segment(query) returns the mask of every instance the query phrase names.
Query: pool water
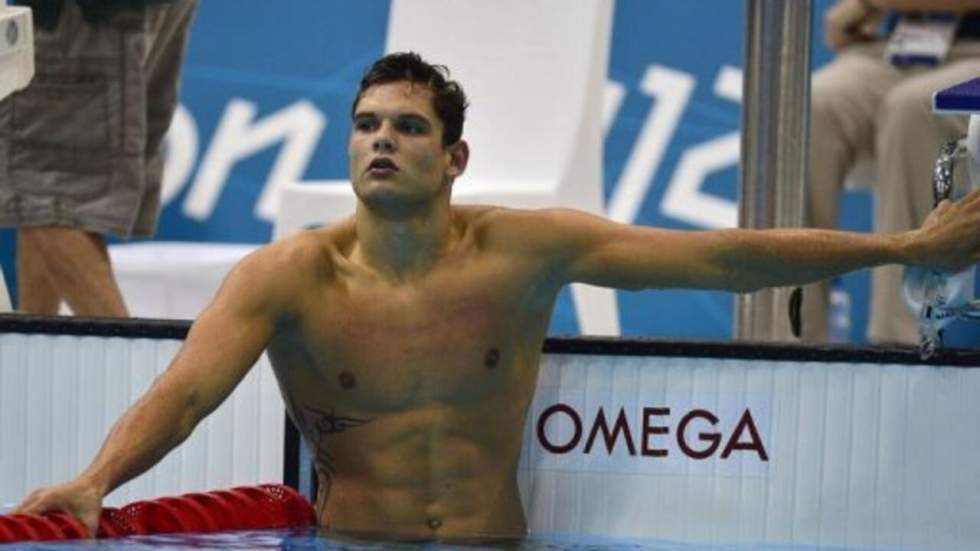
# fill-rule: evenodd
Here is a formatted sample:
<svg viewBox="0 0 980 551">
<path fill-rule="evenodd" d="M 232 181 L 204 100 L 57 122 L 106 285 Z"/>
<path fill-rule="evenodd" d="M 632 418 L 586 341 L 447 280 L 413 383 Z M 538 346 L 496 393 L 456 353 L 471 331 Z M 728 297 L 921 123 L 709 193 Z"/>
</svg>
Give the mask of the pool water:
<svg viewBox="0 0 980 551">
<path fill-rule="evenodd" d="M 471 544 L 368 542 L 318 534 L 315 529 L 228 532 L 208 534 L 179 534 L 144 536 L 105 540 L 93 540 L 69 542 L 36 542 L 0 545 L 0 550 L 95 550 L 105 549 L 139 551 L 245 549 L 266 550 L 325 551 L 398 550 L 473 551 L 496 549 L 531 551 L 590 551 L 594 550 L 627 551 L 800 551 L 808 550 L 845 551 L 841 548 L 783 545 L 697 545 L 658 540 L 613 539 L 608 537 L 561 534 L 537 534 L 519 543 L 505 544 Z"/>
</svg>

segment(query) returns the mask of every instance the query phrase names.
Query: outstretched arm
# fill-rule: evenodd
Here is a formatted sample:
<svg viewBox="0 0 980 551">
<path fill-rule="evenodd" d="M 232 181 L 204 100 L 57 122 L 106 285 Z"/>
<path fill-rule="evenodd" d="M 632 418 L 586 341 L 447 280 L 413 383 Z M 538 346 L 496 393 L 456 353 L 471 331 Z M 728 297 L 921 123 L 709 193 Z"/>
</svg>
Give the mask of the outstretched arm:
<svg viewBox="0 0 980 551">
<path fill-rule="evenodd" d="M 160 375 L 143 397 L 127 410 L 115 425 L 92 463 L 72 482 L 35 491 L 18 507 L 18 511 L 37 514 L 52 510 L 65 510 L 79 517 L 95 536 L 102 498 L 114 489 L 150 468 L 189 436 L 195 426 L 227 397 L 255 362 L 271 338 L 279 308 L 272 276 L 262 262 L 263 252 L 248 257 L 229 275 L 215 299 L 194 323 L 182 348 L 166 371 Z"/>
<path fill-rule="evenodd" d="M 581 212 L 556 210 L 538 214 L 539 220 L 525 223 L 522 240 L 533 234 L 534 240 L 555 263 L 558 283 L 579 282 L 626 289 L 661 288 L 668 287 L 718 289 L 746 292 L 768 287 L 804 284 L 858 269 L 889 263 L 913 264 L 949 271 L 980 261 L 980 190 L 955 203 L 945 201 L 933 211 L 920 229 L 896 234 L 866 234 L 813 229 L 731 230 L 689 232 L 621 225 Z"/>
</svg>

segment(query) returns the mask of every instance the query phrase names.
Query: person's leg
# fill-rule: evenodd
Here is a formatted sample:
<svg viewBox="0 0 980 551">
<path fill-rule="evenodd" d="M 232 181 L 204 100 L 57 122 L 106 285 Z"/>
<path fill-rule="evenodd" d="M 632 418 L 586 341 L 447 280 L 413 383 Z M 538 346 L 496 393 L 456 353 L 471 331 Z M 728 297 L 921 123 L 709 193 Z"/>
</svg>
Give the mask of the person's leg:
<svg viewBox="0 0 980 551">
<path fill-rule="evenodd" d="M 40 315 L 56 315 L 59 309 L 61 298 L 48 275 L 43 255 L 31 240 L 24 235 L 25 229 L 30 233 L 30 228 L 22 228 L 17 231 L 17 253 L 16 258 L 18 283 L 17 296 L 17 310 L 22 313 Z"/>
<path fill-rule="evenodd" d="M 53 226 L 19 228 L 18 247 L 24 256 L 17 260 L 21 266 L 21 258 L 25 258 L 34 272 L 32 283 L 47 280 L 48 288 L 38 287 L 38 294 L 31 300 L 37 300 L 36 305 L 49 311 L 28 313 L 54 313 L 50 311 L 52 296 L 56 313 L 58 297 L 62 298 L 76 315 L 89 316 L 128 317 L 128 312 L 113 274 L 103 236 L 77 229 Z M 19 284 L 21 289 L 25 287 L 26 281 Z M 25 305 L 20 309 L 28 312 Z"/>
<path fill-rule="evenodd" d="M 966 117 L 940 116 L 933 113 L 931 107 L 932 94 L 938 90 L 980 75 L 980 56 L 952 61 L 943 67 L 919 74 L 894 89 L 883 104 L 878 116 L 879 124 L 876 140 L 876 155 L 878 159 L 878 198 L 875 210 L 875 231 L 888 233 L 905 231 L 919 227 L 932 208 L 932 177 L 936 158 L 942 143 L 964 136 L 966 129 Z M 902 277 L 905 269 L 900 266 L 886 266 L 874 270 L 872 276 L 871 307 L 868 337 L 873 342 L 889 344 L 915 344 L 919 342 L 918 320 L 902 301 Z"/>
<path fill-rule="evenodd" d="M 37 74 L 29 86 L 0 103 L 0 148 L 6 159 L 0 166 L 0 224 L 19 227 L 19 266 L 27 279 L 20 285 L 23 310 L 38 313 L 54 313 L 59 298 L 80 315 L 127 316 L 127 312 L 112 273 L 102 235 L 112 233 L 128 237 L 142 186 L 142 140 L 133 147 L 133 140 L 119 132 L 121 116 L 130 112 L 113 91 L 132 81 L 121 72 L 133 64 L 121 62 L 131 49 L 137 49 L 143 41 L 123 39 L 140 31 L 132 15 L 118 22 L 93 27 L 83 20 L 76 3 L 67 3 L 55 30 L 36 32 Z M 142 56 L 138 49 L 136 69 Z M 132 117 L 143 118 L 141 110 Z"/>
<path fill-rule="evenodd" d="M 69 9 L 66 21 L 84 33 L 72 44 L 120 44 L 105 54 L 126 60 L 126 73 L 119 76 L 128 110 L 114 113 L 123 115 L 121 148 L 111 150 L 109 163 L 104 169 L 111 171 L 103 197 L 75 207 L 72 211 L 70 224 L 36 225 L 22 230 L 25 249 L 34 251 L 43 258 L 43 268 L 56 294 L 65 301 L 77 316 L 129 316 L 113 272 L 102 229 L 127 237 L 139 229 L 140 235 L 150 235 L 157 215 L 145 215 L 140 202 L 159 195 L 159 176 L 147 178 L 142 167 L 148 140 L 155 140 L 157 150 L 165 127 L 158 119 L 166 118 L 168 123 L 176 102 L 179 68 L 187 38 L 186 33 L 196 0 L 182 0 L 172 5 L 147 8 L 141 15 L 127 14 L 100 28 L 91 28 L 78 17 L 77 10 Z M 143 111 L 147 96 L 159 87 L 169 87 L 168 104 L 161 107 L 163 114 Z M 145 39 L 120 41 L 113 38 L 138 34 Z M 148 69 L 169 63 L 165 70 Z M 172 52 L 170 57 L 160 52 Z M 112 222 L 102 222 L 103 216 Z M 114 117 L 107 112 L 106 119 Z"/>
<path fill-rule="evenodd" d="M 837 226 L 840 195 L 846 176 L 858 159 L 872 157 L 874 134 L 874 118 L 878 105 L 890 87 L 900 80 L 901 75 L 890 66 L 881 61 L 880 48 L 875 46 L 862 46 L 850 49 L 816 72 L 812 77 L 809 158 L 809 179 L 806 191 L 805 226 L 831 229 Z M 802 338 L 807 341 L 827 341 L 829 282 L 821 282 L 804 287 L 802 315 Z"/>
</svg>

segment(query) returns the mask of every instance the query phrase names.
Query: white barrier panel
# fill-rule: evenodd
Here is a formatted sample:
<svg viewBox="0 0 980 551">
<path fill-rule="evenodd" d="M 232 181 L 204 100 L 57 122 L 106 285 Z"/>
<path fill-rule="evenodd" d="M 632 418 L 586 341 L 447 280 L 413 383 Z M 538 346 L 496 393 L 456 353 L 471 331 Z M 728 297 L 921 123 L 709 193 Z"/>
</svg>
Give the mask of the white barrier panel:
<svg viewBox="0 0 980 551">
<path fill-rule="evenodd" d="M 980 454 L 980 432 L 974 428 L 980 413 L 980 368 L 675 357 L 550 354 L 544 357 L 538 388 L 529 414 L 519 477 L 532 531 L 728 544 L 796 544 L 868 549 L 974 549 L 980 538 L 980 472 L 973 459 Z M 0 334 L 0 505 L 18 502 L 29 489 L 69 478 L 88 463 L 119 414 L 144 391 L 175 354 L 180 341 L 135 338 Z M 114 505 L 153 496 L 282 480 L 284 413 L 274 377 L 264 357 L 227 402 L 199 426 L 191 438 L 153 470 L 116 491 L 107 502 Z"/>
<path fill-rule="evenodd" d="M 174 340 L 8 334 L 0 334 L 0 508 L 14 504 L 36 487 L 70 479 L 90 462 L 111 426 L 129 404 L 135 401 L 173 358 L 181 342 Z M 283 465 L 284 410 L 268 360 L 264 356 L 227 401 L 203 422 L 188 440 L 152 470 L 114 491 L 107 500 L 107 505 L 118 505 L 139 499 L 248 484 L 282 481 Z"/>
<path fill-rule="evenodd" d="M 872 364 L 814 363 L 688 358 L 552 355 L 545 360 L 526 432 L 521 481 L 532 531 L 594 534 L 713 543 L 783 543 L 872 549 L 975 549 L 980 537 L 980 472 L 974 459 L 980 454 L 980 432 L 975 429 L 980 413 L 980 369 Z"/>
</svg>

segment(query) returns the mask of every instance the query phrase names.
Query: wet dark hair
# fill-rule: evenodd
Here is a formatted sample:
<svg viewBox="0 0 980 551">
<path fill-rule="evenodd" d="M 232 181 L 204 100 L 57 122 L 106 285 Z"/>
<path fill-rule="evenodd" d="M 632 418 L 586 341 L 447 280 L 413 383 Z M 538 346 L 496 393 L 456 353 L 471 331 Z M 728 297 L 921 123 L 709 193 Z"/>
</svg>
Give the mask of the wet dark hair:
<svg viewBox="0 0 980 551">
<path fill-rule="evenodd" d="M 468 103 L 462 88 L 457 82 L 449 79 L 449 70 L 444 66 L 427 63 L 415 52 L 400 52 L 386 55 L 374 62 L 361 79 L 358 92 L 353 102 L 351 111 L 353 116 L 359 102 L 366 90 L 372 86 L 402 81 L 421 84 L 429 88 L 433 94 L 433 107 L 444 126 L 442 141 L 444 146 L 452 145 L 459 141 L 462 135 L 465 113 Z"/>
</svg>

